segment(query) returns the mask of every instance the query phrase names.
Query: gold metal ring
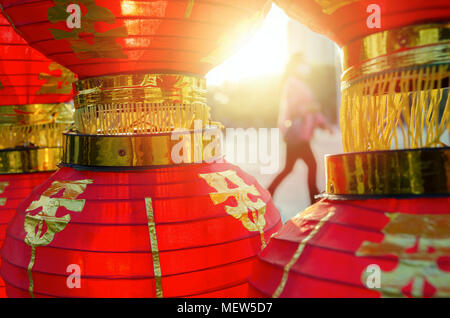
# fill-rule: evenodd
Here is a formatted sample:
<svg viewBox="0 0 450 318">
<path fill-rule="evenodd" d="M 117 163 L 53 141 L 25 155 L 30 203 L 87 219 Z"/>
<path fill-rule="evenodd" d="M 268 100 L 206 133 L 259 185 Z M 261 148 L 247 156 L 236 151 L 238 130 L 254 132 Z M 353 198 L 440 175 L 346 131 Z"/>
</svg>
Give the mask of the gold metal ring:
<svg viewBox="0 0 450 318">
<path fill-rule="evenodd" d="M 220 129 L 216 127 L 197 131 L 194 130 L 160 134 L 134 135 L 84 135 L 68 132 L 63 135 L 63 154 L 62 165 L 71 165 L 95 167 L 147 167 L 180 164 L 210 162 L 222 158 L 222 141 Z"/>
<path fill-rule="evenodd" d="M 75 109 L 75 126 L 80 133 L 85 134 L 117 135 L 127 133 L 159 133 L 170 132 L 177 128 L 191 129 L 195 120 L 201 120 L 204 126 L 208 124 L 210 119 L 209 108 L 206 103 L 206 82 L 204 78 L 189 75 L 175 74 L 133 74 L 129 75 L 118 75 L 93 78 L 78 81 L 74 84 L 77 92 L 74 99 Z"/>
<path fill-rule="evenodd" d="M 57 165 L 60 161 L 62 150 L 60 147 L 54 147 L 52 148 L 26 148 L 8 149 L 0 150 L 0 174 L 28 173 L 37 172 L 53 171 L 57 169 Z"/>
<path fill-rule="evenodd" d="M 180 74 L 131 74 L 129 75 L 113 75 L 86 79 L 75 82 L 76 95 L 74 98 L 74 104 L 76 109 L 101 105 L 131 103 L 166 104 L 178 104 L 183 105 L 206 104 L 206 80 L 202 77 Z"/>
<path fill-rule="evenodd" d="M 14 125 L 18 126 L 23 125 L 36 125 L 54 123 L 69 123 L 73 121 L 73 108 L 71 104 L 61 103 L 57 104 L 38 104 L 16 105 L 0 106 L 0 125 Z"/>
<path fill-rule="evenodd" d="M 49 124 L 27 125 L 0 125 L 0 149 L 12 149 L 25 147 L 26 148 L 45 148 L 62 147 L 62 133 L 69 128 L 70 125 L 65 123 L 51 123 Z"/>
<path fill-rule="evenodd" d="M 450 194 L 450 147 L 444 148 L 431 148 L 351 153 L 326 156 L 326 193 L 334 195 L 412 195 L 435 194 Z"/>
<path fill-rule="evenodd" d="M 421 66 L 450 63 L 450 23 L 440 23 L 416 25 L 390 30 L 379 32 L 354 41 L 342 48 L 342 63 L 344 72 L 342 76 L 343 88 L 347 87 L 353 81 L 363 77 L 383 72 Z"/>
</svg>

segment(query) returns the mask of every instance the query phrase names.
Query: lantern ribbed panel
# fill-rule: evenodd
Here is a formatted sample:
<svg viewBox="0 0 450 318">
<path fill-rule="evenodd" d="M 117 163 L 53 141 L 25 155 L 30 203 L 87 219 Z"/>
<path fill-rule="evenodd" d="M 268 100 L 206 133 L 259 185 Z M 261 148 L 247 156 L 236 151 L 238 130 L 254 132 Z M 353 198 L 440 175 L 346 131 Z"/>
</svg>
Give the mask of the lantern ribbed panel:
<svg viewBox="0 0 450 318">
<path fill-rule="evenodd" d="M 37 214 L 41 209 L 26 211 L 32 202 L 38 200 L 54 181 L 92 180 L 76 200 L 85 200 L 82 212 L 73 212 L 61 206 L 56 213 L 56 218 L 70 214 L 70 221 L 63 230 L 55 234 L 53 241 L 45 246 L 37 246 L 32 271 L 34 297 L 156 297 L 155 266 L 160 263 L 162 292 L 164 297 L 242 297 L 248 294 L 248 278 L 253 261 L 262 244 L 261 232 L 248 230 L 240 220 L 251 214 L 250 210 L 240 219 L 227 213 L 226 206 L 237 207 L 236 197 L 230 196 L 221 204 L 214 204 L 210 195 L 218 191 L 204 180 L 199 174 L 212 174 L 225 171 L 234 171 L 247 185 L 255 187 L 259 195 L 247 194 L 244 190 L 240 197 L 247 196 L 253 202 L 264 201 L 265 209 L 257 211 L 266 219 L 263 228 L 265 241 L 281 227 L 280 217 L 268 193 L 251 177 L 238 168 L 228 163 L 214 163 L 171 167 L 137 171 L 100 172 L 75 170 L 71 168 L 62 168 L 37 188 L 21 203 L 9 228 L 5 246 L 2 252 L 4 260 L 1 273 L 7 283 L 8 297 L 28 297 L 30 282 L 27 269 L 30 263 L 31 247 L 24 242 L 27 233 L 24 229 L 25 213 Z M 67 267 L 71 264 L 78 264 L 81 269 L 81 289 L 67 287 Z M 148 230 L 151 226 L 145 199 L 151 199 L 158 250 L 154 250 Z M 230 192 L 238 186 L 229 183 Z M 256 219 L 250 217 L 250 223 L 256 223 Z M 61 197 L 61 191 L 52 197 Z"/>
<path fill-rule="evenodd" d="M 314 31 L 326 36 L 335 42 L 340 46 L 345 45 L 352 41 L 373 33 L 419 23 L 426 23 L 430 21 L 448 21 L 450 14 L 450 8 L 448 0 L 434 0 L 424 1 L 420 0 L 400 1 L 378 0 L 343 0 L 339 1 L 313 0 L 275 0 L 275 3 L 285 10 L 287 14 L 293 18 L 298 20 Z M 370 16 L 373 12 L 373 5 L 378 5 L 380 9 L 381 19 L 381 23 L 380 27 L 368 27 L 368 20 L 371 21 Z"/>
<path fill-rule="evenodd" d="M 47 179 L 53 172 L 44 172 L 42 173 L 20 174 L 0 174 L 0 186 L 2 190 L 0 196 L 0 247 L 3 245 L 6 235 L 7 224 L 13 216 L 16 209 L 19 204 L 31 191 L 35 187 Z M 0 276 L 0 298 L 6 297 L 5 284 Z M 1 264 L 1 256 L 0 258 L 0 266 Z"/>
<path fill-rule="evenodd" d="M 210 69 L 221 62 L 234 51 L 236 44 L 245 43 L 248 33 L 258 26 L 270 8 L 266 0 L 199 1 L 195 0 L 175 1 L 133 1 L 113 0 L 77 1 L 83 14 L 90 13 L 90 19 L 84 19 L 83 23 L 95 23 L 95 34 L 92 30 L 77 32 L 77 29 L 69 29 L 66 24 L 66 8 L 72 1 L 32 1 L 2 0 L 1 4 L 25 39 L 34 47 L 52 59 L 70 69 L 81 78 L 112 74 L 145 72 L 152 71 L 170 71 L 205 75 Z"/>
<path fill-rule="evenodd" d="M 0 0 L 4 12 L 26 41 L 40 52 L 74 72 L 83 80 L 76 83 L 78 94 L 74 104 L 80 114 L 78 130 L 67 134 L 65 153 L 73 156 L 73 162 L 64 161 L 63 165 L 72 164 L 83 169 L 62 168 L 35 190 L 18 208 L 9 228 L 3 251 L 4 263 L 0 271 L 6 282 L 8 297 L 242 297 L 248 294 L 248 278 L 255 256 L 282 224 L 268 192 L 252 178 L 235 166 L 221 161 L 207 164 L 174 164 L 170 159 L 173 144 L 165 142 L 172 130 L 178 127 L 176 123 L 163 126 L 166 121 L 194 110 L 200 112 L 205 126 L 211 123 L 206 105 L 203 76 L 212 68 L 225 60 L 261 24 L 271 5 L 268 0 L 230 1 L 164 0 L 160 1 L 82 0 L 76 2 L 81 8 L 81 25 L 70 27 L 67 10 L 72 1 L 20 1 Z M 81 271 L 81 288 L 68 288 L 68 265 L 78 265 Z M 70 144 L 71 139 L 87 131 L 95 136 L 108 135 L 90 144 L 96 151 L 83 144 Z M 84 117 L 105 116 L 98 129 Z M 167 76 L 176 81 L 167 88 L 161 79 Z M 134 142 L 139 138 L 154 138 L 146 149 L 145 142 Z M 114 144 L 129 137 L 117 150 Z M 87 157 L 93 160 L 88 163 L 77 161 Z M 79 131 L 83 123 L 92 129 Z M 100 171 L 100 165 L 116 172 Z M 193 132 L 191 125 L 183 126 L 189 133 Z M 124 112 L 124 116 L 118 119 L 112 115 Z M 122 131 L 121 123 L 130 124 Z M 154 120 L 145 117 L 158 114 Z"/>
<path fill-rule="evenodd" d="M 333 200 L 323 200 L 308 208 L 286 223 L 283 227 L 270 241 L 267 247 L 260 254 L 254 265 L 250 280 L 250 296 L 257 297 L 378 297 L 382 296 L 405 297 L 448 297 L 450 293 L 448 283 L 450 267 L 450 255 L 446 242 L 449 238 L 450 197 L 426 198 L 404 199 L 393 198 L 349 201 Z M 367 273 L 371 273 L 368 267 L 374 264 L 381 268 L 381 289 L 367 287 Z"/>
<path fill-rule="evenodd" d="M 52 64 L 55 64 L 36 50 L 30 47 L 14 30 L 4 16 L 0 12 L 0 105 L 50 104 L 66 102 L 72 99 L 71 89 L 69 93 L 60 93 L 56 94 L 43 91 L 41 86 L 48 84 L 46 79 L 51 75 L 61 76 L 61 70 L 52 69 Z M 71 86 L 71 83 L 66 84 Z"/>
</svg>

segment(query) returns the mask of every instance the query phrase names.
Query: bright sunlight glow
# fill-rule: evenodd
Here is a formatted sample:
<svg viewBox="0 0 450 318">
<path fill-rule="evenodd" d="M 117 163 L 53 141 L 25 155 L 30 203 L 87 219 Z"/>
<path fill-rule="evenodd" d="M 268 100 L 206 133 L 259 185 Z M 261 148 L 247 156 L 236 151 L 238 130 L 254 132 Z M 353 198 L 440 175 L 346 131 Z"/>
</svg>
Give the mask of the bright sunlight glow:
<svg viewBox="0 0 450 318">
<path fill-rule="evenodd" d="M 241 79 L 256 77 L 267 74 L 282 73 L 288 57 L 287 40 L 287 26 L 288 18 L 284 12 L 278 7 L 273 5 L 261 28 L 255 34 L 250 41 L 231 57 L 208 73 L 206 77 L 209 85 L 220 85 L 227 81 L 237 82 Z"/>
</svg>

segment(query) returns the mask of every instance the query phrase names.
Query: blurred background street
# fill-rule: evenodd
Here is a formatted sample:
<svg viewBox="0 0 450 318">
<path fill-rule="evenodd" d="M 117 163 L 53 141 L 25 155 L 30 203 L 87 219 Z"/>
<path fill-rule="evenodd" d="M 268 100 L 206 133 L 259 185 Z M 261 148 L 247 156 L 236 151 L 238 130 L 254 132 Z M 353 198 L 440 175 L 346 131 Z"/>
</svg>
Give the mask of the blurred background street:
<svg viewBox="0 0 450 318">
<path fill-rule="evenodd" d="M 306 165 L 302 160 L 298 160 L 292 172 L 279 186 L 274 196 L 274 202 L 280 212 L 283 223 L 310 205 L 306 176 L 307 172 Z M 339 129 L 335 125 L 333 134 L 317 129 L 311 144 L 317 164 L 317 186 L 321 192 L 325 190 L 325 181 L 324 158 L 325 154 L 334 154 L 343 152 Z M 262 186 L 267 188 L 278 172 L 282 170 L 284 166 L 286 154 L 285 149 L 285 143 L 280 135 L 280 147 L 279 158 L 280 166 L 277 172 L 272 174 L 262 174 L 260 168 L 260 164 L 245 164 L 233 162 L 234 158 L 226 157 L 227 160 L 236 164 L 248 173 L 255 177 Z"/>
<path fill-rule="evenodd" d="M 299 23 L 288 18 L 277 6 L 273 5 L 272 9 L 262 26 L 252 39 L 224 63 L 214 69 L 207 75 L 208 85 L 208 100 L 213 120 L 221 122 L 227 128 L 275 128 L 279 117 L 282 86 L 287 63 L 291 54 L 302 53 L 311 69 L 307 82 L 321 106 L 321 112 L 333 126 L 334 135 L 316 128 L 311 144 L 317 165 L 317 186 L 321 192 L 325 188 L 324 155 L 343 152 L 338 122 L 339 104 L 339 81 L 340 75 L 338 50 L 334 43 L 322 36 L 311 31 Z M 303 160 L 298 160 L 291 174 L 286 177 L 275 192 L 274 201 L 280 211 L 283 223 L 305 208 L 310 205 L 307 183 L 307 168 Z M 263 187 L 267 188 L 278 173 L 284 167 L 286 156 L 286 145 L 280 133 L 279 148 L 279 170 L 271 174 L 261 174 L 260 165 L 236 162 L 228 155 L 227 160 L 239 166 L 258 180 Z M 255 149 L 250 144 L 247 149 Z"/>
</svg>

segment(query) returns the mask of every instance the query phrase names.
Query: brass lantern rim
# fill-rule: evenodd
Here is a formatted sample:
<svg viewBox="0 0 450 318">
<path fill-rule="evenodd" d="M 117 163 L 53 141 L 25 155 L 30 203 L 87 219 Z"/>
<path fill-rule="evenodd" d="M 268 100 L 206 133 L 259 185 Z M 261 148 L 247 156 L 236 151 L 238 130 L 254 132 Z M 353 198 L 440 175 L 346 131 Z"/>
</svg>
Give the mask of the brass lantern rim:
<svg viewBox="0 0 450 318">
<path fill-rule="evenodd" d="M 343 68 L 342 81 L 342 91 L 355 83 L 370 77 L 379 75 L 395 71 L 397 72 L 424 67 L 436 66 L 450 64 L 450 22 L 444 22 L 442 23 L 432 23 L 407 26 L 395 29 L 383 31 L 369 35 L 351 42 L 342 48 L 342 64 Z"/>
<path fill-rule="evenodd" d="M 347 153 L 335 155 L 329 155 L 325 156 L 326 168 L 326 190 L 325 197 L 354 196 L 413 196 L 417 195 L 446 196 L 450 195 L 450 146 L 440 148 L 426 148 L 393 150 Z"/>
<path fill-rule="evenodd" d="M 19 174 L 24 173 L 47 172 L 56 171 L 58 167 L 57 166 L 61 157 L 62 151 L 62 147 L 48 147 L 30 148 L 22 147 L 24 148 L 0 149 L 0 174 Z"/>
<path fill-rule="evenodd" d="M 169 73 L 144 73 L 109 75 L 84 79 L 74 83 L 76 94 L 74 98 L 75 112 L 75 126 L 78 131 L 84 134 L 115 135 L 130 133 L 157 133 L 170 132 L 177 128 L 190 129 L 194 126 L 194 122 L 200 120 L 205 127 L 210 121 L 210 110 L 207 104 L 206 80 L 203 76 L 167 72 Z"/>
<path fill-rule="evenodd" d="M 72 132 L 63 133 L 63 150 L 61 166 L 77 167 L 81 168 L 85 167 L 103 169 L 145 169 L 158 167 L 219 161 L 223 158 L 221 127 L 209 127 L 204 129 L 192 130 L 184 130 L 154 134 L 95 135 L 83 134 Z M 174 151 L 178 155 L 183 154 L 179 158 L 173 159 Z M 209 135 L 209 139 L 203 139 L 205 133 Z"/>
</svg>

